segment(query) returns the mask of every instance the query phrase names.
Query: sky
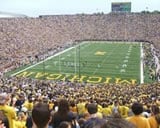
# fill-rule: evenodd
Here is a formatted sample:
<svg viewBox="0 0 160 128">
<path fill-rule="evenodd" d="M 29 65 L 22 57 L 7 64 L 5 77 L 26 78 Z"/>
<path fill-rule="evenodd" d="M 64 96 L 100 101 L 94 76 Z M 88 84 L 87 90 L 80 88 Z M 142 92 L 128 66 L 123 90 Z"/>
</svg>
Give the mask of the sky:
<svg viewBox="0 0 160 128">
<path fill-rule="evenodd" d="M 160 0 L 0 0 L 0 12 L 7 12 L 19 14 L 23 14 L 32 17 L 36 17 L 40 15 L 50 15 L 69 14 L 79 14 L 83 13 L 90 14 L 100 12 L 107 13 L 111 12 L 111 3 L 114 2 L 131 2 L 132 4 L 131 11 L 134 12 L 140 12 L 144 10 L 154 11 L 155 10 L 159 10 L 160 12 Z"/>
</svg>

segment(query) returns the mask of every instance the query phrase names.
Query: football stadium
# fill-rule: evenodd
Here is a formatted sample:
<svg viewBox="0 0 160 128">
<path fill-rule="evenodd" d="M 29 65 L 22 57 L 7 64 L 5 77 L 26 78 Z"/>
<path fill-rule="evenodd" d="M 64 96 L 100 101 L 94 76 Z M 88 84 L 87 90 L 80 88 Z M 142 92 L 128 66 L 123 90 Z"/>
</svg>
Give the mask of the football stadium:
<svg viewBox="0 0 160 128">
<path fill-rule="evenodd" d="M 26 68 L 19 70 L 14 73 L 11 73 L 12 76 L 23 77 L 28 77 L 38 79 L 57 80 L 61 80 L 65 81 L 67 80 L 73 82 L 78 81 L 78 82 L 101 83 L 114 83 L 112 82 L 129 83 L 134 84 L 139 83 L 142 76 L 140 76 L 141 72 L 141 67 L 143 71 L 143 67 L 144 66 L 140 67 L 140 61 L 141 43 L 132 42 L 104 41 L 84 41 L 76 45 L 43 60 Z"/>
<path fill-rule="evenodd" d="M 110 128 L 116 126 L 113 128 L 157 128 L 160 124 L 160 70 L 160 13 L 156 12 L 143 12 L 131 13 L 131 3 L 116 2 L 112 4 L 112 12 L 108 13 L 81 14 L 63 15 L 41 15 L 38 17 L 28 17 L 24 15 L 16 15 L 12 18 L 4 17 L 0 18 L 0 74 L 0 120 L 5 128 L 81 128 Z"/>
</svg>

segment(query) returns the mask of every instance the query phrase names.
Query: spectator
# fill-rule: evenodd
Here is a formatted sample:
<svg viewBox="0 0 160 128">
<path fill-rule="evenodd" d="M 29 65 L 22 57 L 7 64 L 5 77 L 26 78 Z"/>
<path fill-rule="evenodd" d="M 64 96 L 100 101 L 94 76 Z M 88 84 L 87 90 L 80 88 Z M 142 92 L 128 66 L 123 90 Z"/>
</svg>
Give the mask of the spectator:
<svg viewBox="0 0 160 128">
<path fill-rule="evenodd" d="M 58 104 L 58 111 L 53 114 L 53 118 L 51 123 L 52 125 L 52 127 L 57 128 L 58 128 L 61 122 L 66 121 L 72 123 L 72 121 L 76 121 L 77 124 L 76 118 L 77 118 L 75 114 L 73 112 L 69 111 L 69 102 L 65 99 L 61 99 Z"/>
<path fill-rule="evenodd" d="M 119 113 L 120 115 L 120 110 L 119 101 L 115 100 L 113 106 L 111 106 L 112 114 L 114 114 Z"/>
<path fill-rule="evenodd" d="M 122 118 L 121 118 L 119 114 L 113 114 L 112 117 L 108 118 L 107 119 L 107 123 L 105 128 L 136 128 L 136 126 Z"/>
<path fill-rule="evenodd" d="M 123 99 L 122 104 L 120 107 L 120 113 L 123 118 L 127 118 L 129 113 L 129 107 L 127 107 L 125 99 L 124 101 Z"/>
<path fill-rule="evenodd" d="M 0 128 L 9 128 L 9 124 L 7 116 L 5 115 L 3 111 L 0 110 Z"/>
<path fill-rule="evenodd" d="M 108 128 L 107 125 L 107 121 L 103 119 L 97 118 L 91 118 L 89 119 L 85 122 L 83 127 L 81 128 Z"/>
<path fill-rule="evenodd" d="M 131 107 L 132 111 L 134 114 L 133 116 L 127 118 L 128 121 L 132 123 L 138 128 L 150 128 L 150 127 L 149 123 L 147 119 L 141 115 L 143 111 L 143 107 L 142 104 L 141 104 L 137 102 L 133 103 Z"/>
<path fill-rule="evenodd" d="M 89 118 L 96 118 L 96 117 L 100 118 L 104 117 L 102 115 L 102 113 L 98 112 L 98 105 L 95 103 L 91 103 L 87 105 L 87 109 L 89 114 Z"/>
<path fill-rule="evenodd" d="M 83 118 L 80 118 L 78 121 L 78 123 L 80 127 L 81 128 L 83 128 L 85 123 L 87 120 Z"/>
<path fill-rule="evenodd" d="M 106 117 L 111 115 L 112 113 L 111 109 L 109 108 L 106 102 L 104 102 L 102 106 L 103 107 L 102 110 L 103 117 Z"/>
<path fill-rule="evenodd" d="M 13 107 L 9 106 L 8 103 L 8 102 L 10 99 L 9 95 L 8 95 L 5 93 L 1 93 L 0 96 L 0 110 L 3 111 L 6 116 L 7 116 L 9 124 L 9 128 L 15 128 L 16 118 L 17 120 L 16 112 Z"/>
<path fill-rule="evenodd" d="M 156 114 L 155 117 L 156 120 L 158 124 L 159 127 L 160 125 L 160 114 Z"/>
<path fill-rule="evenodd" d="M 62 122 L 61 122 L 58 128 L 71 128 L 71 124 L 69 122 L 65 121 L 64 121 Z"/>
<path fill-rule="evenodd" d="M 158 124 L 155 118 L 156 115 L 159 114 L 159 107 L 155 105 L 153 105 L 151 106 L 151 110 L 152 114 L 151 112 L 151 117 L 148 118 L 149 123 L 151 128 L 158 128 L 159 125 Z"/>
<path fill-rule="evenodd" d="M 48 128 L 49 123 L 51 120 L 51 115 L 48 104 L 42 103 L 37 103 L 34 107 L 32 111 L 32 113 L 33 127 L 31 128 Z"/>
</svg>

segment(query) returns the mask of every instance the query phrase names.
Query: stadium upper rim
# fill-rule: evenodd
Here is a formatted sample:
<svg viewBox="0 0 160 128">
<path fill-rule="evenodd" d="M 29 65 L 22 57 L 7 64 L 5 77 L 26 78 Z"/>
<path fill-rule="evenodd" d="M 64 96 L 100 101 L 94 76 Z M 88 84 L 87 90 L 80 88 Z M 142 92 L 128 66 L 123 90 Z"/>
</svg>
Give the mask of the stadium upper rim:
<svg viewBox="0 0 160 128">
<path fill-rule="evenodd" d="M 12 18 L 21 17 L 24 18 L 29 16 L 22 14 L 11 13 L 9 12 L 4 12 L 0 11 L 0 18 Z"/>
</svg>

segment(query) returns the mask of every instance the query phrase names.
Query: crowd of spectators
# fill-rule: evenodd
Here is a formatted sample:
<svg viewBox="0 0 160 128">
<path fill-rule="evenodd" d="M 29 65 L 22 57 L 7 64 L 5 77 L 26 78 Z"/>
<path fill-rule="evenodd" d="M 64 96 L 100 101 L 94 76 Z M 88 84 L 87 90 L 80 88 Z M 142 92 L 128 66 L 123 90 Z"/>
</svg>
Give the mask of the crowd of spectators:
<svg viewBox="0 0 160 128">
<path fill-rule="evenodd" d="M 57 81 L 58 82 L 52 81 L 36 80 L 32 79 L 11 77 L 12 78 L 1 78 L 0 83 L 0 109 L 8 112 L 14 111 L 15 114 L 10 117 L 9 118 L 10 125 L 13 125 L 13 119 L 14 121 L 15 127 L 19 127 L 19 128 L 23 126 L 29 128 L 33 125 L 32 121 L 27 118 L 31 116 L 32 110 L 37 103 L 44 103 L 48 104 L 53 116 L 52 121 L 47 125 L 58 127 L 62 121 L 66 121 L 71 122 L 72 116 L 77 121 L 84 122 L 88 121 L 91 117 L 95 117 L 95 111 L 97 118 L 102 118 L 108 121 L 113 114 L 118 113 L 123 119 L 127 119 L 133 115 L 132 110 L 132 104 L 136 102 L 142 104 L 143 110 L 138 113 L 143 115 L 148 120 L 151 116 L 159 114 L 159 111 L 155 109 L 153 111 L 153 105 L 159 110 L 160 102 L 160 96 L 159 98 L 160 90 L 160 85 L 157 83 L 141 85 L 124 85 L 106 84 L 108 85 L 101 84 L 95 85 L 89 84 L 67 82 Z M 6 109 L 3 108 L 3 103 L 9 107 Z M 94 110 L 95 106 L 92 104 L 96 104 L 98 111 Z M 11 111 L 7 111 L 10 107 Z M 65 108 L 66 105 L 70 108 Z M 76 117 L 75 115 L 72 113 L 76 113 Z M 9 126 L 11 128 L 14 126 Z M 62 101 L 59 99 L 63 99 Z M 68 112 L 70 113 L 68 116 Z"/>
<path fill-rule="evenodd" d="M 156 49 L 153 44 L 147 44 L 149 45 L 144 45 L 143 48 L 144 53 L 143 57 L 143 61 L 144 69 L 145 70 L 148 68 L 149 69 L 148 74 L 149 74 L 149 78 L 153 81 L 155 80 L 159 82 L 160 82 L 160 50 Z"/>
<path fill-rule="evenodd" d="M 83 14 L 79 15 L 65 15 L 45 16 L 41 16 L 37 18 L 28 18 L 30 17 L 22 18 L 0 18 L 0 38 L 1 42 L 0 53 L 0 71 L 6 72 L 16 68 L 23 65 L 29 64 L 45 57 L 49 56 L 74 44 L 76 40 L 115 40 L 138 41 L 147 41 L 152 42 L 159 47 L 160 41 L 159 43 L 160 37 L 160 14 L 140 14 L 132 13 L 120 14 L 112 13 L 110 14 L 99 14 L 87 15 Z"/>
</svg>

